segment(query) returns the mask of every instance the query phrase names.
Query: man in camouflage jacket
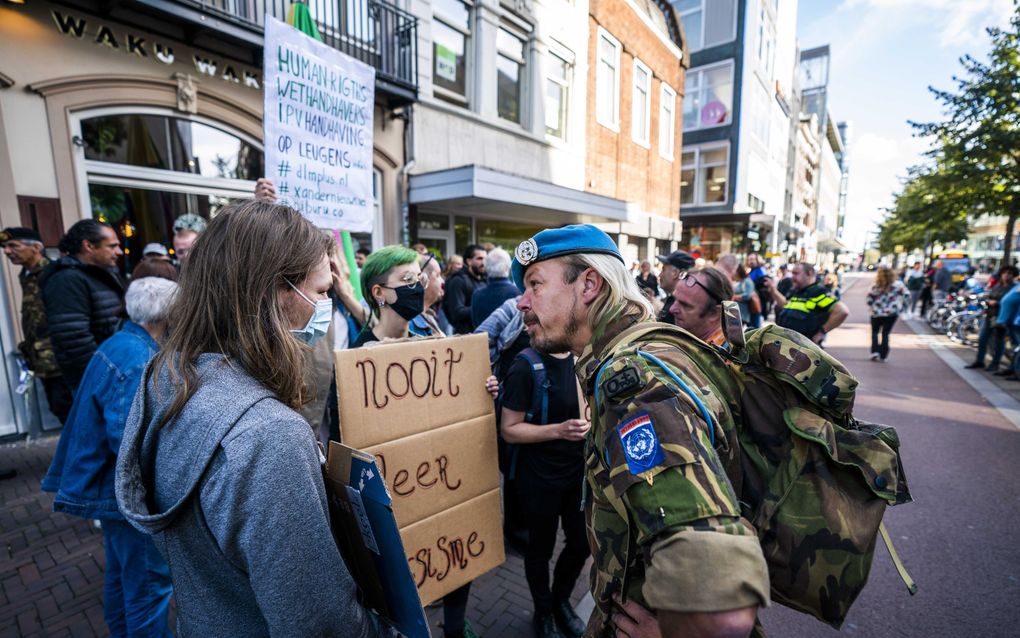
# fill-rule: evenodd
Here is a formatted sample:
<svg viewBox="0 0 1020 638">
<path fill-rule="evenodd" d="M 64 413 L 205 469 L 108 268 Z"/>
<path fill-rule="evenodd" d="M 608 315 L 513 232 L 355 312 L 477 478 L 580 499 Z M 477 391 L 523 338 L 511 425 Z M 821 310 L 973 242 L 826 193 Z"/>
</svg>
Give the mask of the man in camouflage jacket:
<svg viewBox="0 0 1020 638">
<path fill-rule="evenodd" d="M 11 264 L 23 266 L 18 276 L 22 291 L 21 325 L 24 338 L 17 346 L 29 368 L 43 384 L 51 410 L 62 424 L 65 420 L 73 401 L 70 390 L 65 383 L 50 341 L 47 320 L 38 281 L 40 273 L 51 263 L 43 254 L 43 244 L 39 235 L 33 229 L 14 227 L 0 231 L 0 243 Z"/>
<path fill-rule="evenodd" d="M 726 432 L 735 432 L 725 398 L 698 366 L 697 357 L 676 347 L 630 340 L 629 335 L 651 319 L 650 308 L 626 270 L 615 243 L 599 229 L 585 225 L 543 231 L 518 246 L 512 268 L 515 281 L 524 292 L 519 303 L 534 348 L 547 352 L 571 351 L 578 356 L 577 375 L 589 406 L 591 425 L 587 438 L 586 473 L 588 492 L 586 507 L 590 544 L 594 557 L 591 585 L 596 604 L 585 635 L 592 637 L 614 636 L 617 628 L 630 636 L 639 631 L 666 636 L 714 636 L 747 635 L 756 630 L 756 609 L 769 603 L 768 570 L 754 529 L 741 516 L 738 501 L 724 467 L 736 459 L 737 441 L 728 441 Z M 655 357 L 679 373 L 675 380 L 645 355 Z M 692 389 L 699 401 L 676 391 L 677 380 Z"/>
</svg>

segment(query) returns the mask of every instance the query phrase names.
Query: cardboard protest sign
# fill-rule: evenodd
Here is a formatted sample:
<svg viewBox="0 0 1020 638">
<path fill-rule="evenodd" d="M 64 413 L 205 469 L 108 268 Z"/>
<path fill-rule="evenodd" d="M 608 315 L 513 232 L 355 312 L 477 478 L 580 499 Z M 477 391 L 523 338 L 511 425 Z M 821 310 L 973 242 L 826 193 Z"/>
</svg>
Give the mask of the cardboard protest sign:
<svg viewBox="0 0 1020 638">
<path fill-rule="evenodd" d="M 415 339 L 335 352 L 342 440 L 344 444 L 374 455 L 393 501 L 392 505 L 410 567 L 422 604 L 428 604 L 504 562 L 495 423 L 492 400 L 483 385 L 490 372 L 486 337 L 482 335 L 436 339 Z"/>
<path fill-rule="evenodd" d="M 273 181 L 280 201 L 294 207 L 318 227 L 371 233 L 374 207 L 373 190 L 373 132 L 375 69 L 302 33 L 294 28 L 266 15 L 264 59 L 264 133 L 265 175 Z"/>
<path fill-rule="evenodd" d="M 374 458 L 370 455 L 331 441 L 326 474 L 331 519 L 335 537 L 347 564 L 364 597 L 365 604 L 385 618 L 404 636 L 411 638 L 429 638 L 430 632 L 405 553 L 392 508 L 392 503 Z"/>
</svg>

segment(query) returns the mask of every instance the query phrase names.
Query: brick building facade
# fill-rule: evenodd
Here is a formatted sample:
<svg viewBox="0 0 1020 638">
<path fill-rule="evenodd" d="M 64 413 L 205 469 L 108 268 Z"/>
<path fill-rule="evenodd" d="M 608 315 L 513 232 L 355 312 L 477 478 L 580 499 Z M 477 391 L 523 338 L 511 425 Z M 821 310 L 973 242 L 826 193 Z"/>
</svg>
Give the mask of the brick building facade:
<svg viewBox="0 0 1020 638">
<path fill-rule="evenodd" d="M 687 63 L 680 20 L 666 0 L 591 0 L 589 4 L 588 76 L 586 138 L 585 190 L 629 202 L 636 214 L 636 221 L 604 228 L 608 232 L 616 234 L 625 256 L 632 260 L 650 259 L 671 249 L 680 236 L 680 184 L 681 112 Z M 670 226 L 675 233 L 674 242 L 653 239 L 630 241 L 629 237 L 669 237 L 673 232 L 648 232 L 646 226 Z"/>
</svg>

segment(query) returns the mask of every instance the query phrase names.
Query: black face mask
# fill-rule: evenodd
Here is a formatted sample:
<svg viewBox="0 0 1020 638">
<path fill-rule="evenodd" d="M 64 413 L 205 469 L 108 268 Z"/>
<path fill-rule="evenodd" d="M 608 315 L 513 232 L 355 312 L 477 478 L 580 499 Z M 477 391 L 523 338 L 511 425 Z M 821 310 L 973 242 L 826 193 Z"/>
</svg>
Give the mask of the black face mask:
<svg viewBox="0 0 1020 638">
<path fill-rule="evenodd" d="M 390 306 L 399 316 L 405 320 L 409 321 L 424 311 L 424 300 L 425 288 L 420 282 L 410 286 L 401 286 L 391 289 L 395 291 L 397 299 Z"/>
</svg>

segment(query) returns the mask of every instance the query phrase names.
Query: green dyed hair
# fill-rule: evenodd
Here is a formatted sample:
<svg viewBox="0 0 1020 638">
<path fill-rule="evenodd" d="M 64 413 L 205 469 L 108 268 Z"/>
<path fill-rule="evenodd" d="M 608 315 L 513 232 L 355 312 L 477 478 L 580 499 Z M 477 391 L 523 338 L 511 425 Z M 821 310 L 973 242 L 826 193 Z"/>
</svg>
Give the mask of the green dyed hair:
<svg viewBox="0 0 1020 638">
<path fill-rule="evenodd" d="M 380 311 L 379 307 L 370 299 L 372 286 L 380 284 L 384 284 L 391 270 L 400 266 L 417 262 L 419 254 L 410 248 L 399 245 L 389 245 L 373 252 L 365 259 L 361 272 L 362 293 L 368 298 L 373 313 L 378 316 Z"/>
</svg>

